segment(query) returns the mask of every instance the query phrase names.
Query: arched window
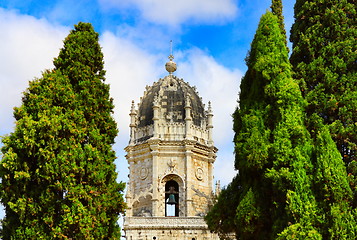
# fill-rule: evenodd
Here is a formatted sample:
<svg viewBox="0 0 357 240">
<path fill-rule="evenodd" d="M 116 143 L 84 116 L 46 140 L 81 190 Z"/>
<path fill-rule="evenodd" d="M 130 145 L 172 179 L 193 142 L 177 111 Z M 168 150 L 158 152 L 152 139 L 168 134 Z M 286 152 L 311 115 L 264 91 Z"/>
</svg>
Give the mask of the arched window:
<svg viewBox="0 0 357 240">
<path fill-rule="evenodd" d="M 171 181 L 167 181 L 165 185 L 165 216 L 173 216 L 178 217 L 179 215 L 179 186 L 177 182 L 173 180 L 169 180 Z"/>
</svg>

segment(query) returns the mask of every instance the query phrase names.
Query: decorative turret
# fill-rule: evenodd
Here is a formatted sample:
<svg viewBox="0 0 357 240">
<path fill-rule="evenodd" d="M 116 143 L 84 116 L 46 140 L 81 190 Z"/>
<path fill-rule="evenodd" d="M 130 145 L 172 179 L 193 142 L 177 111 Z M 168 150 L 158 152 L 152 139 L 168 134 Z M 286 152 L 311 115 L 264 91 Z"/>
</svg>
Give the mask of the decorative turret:
<svg viewBox="0 0 357 240">
<path fill-rule="evenodd" d="M 130 119 L 131 119 L 129 127 L 130 127 L 130 140 L 129 144 L 132 145 L 134 144 L 135 129 L 137 125 L 136 124 L 136 119 L 137 113 L 135 109 L 134 99 L 132 102 L 130 114 L 128 115 L 130 115 Z"/>
<path fill-rule="evenodd" d="M 192 121 L 191 110 L 192 110 L 190 97 L 187 94 L 186 99 L 185 110 L 186 118 L 185 116 L 186 130 L 186 139 L 191 140 L 192 135 L 191 134 L 191 129 Z"/>
<path fill-rule="evenodd" d="M 208 137 L 208 143 L 211 147 L 213 144 L 212 132 L 213 126 L 212 122 L 213 114 L 210 100 L 208 103 L 207 118 Z"/>
</svg>

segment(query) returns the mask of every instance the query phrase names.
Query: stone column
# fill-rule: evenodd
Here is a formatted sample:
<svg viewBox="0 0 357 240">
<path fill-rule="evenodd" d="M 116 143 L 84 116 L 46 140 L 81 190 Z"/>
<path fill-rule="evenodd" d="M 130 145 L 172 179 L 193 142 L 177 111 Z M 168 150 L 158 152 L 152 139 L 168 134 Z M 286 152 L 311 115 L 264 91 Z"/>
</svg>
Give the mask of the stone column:
<svg viewBox="0 0 357 240">
<path fill-rule="evenodd" d="M 134 145 L 135 139 L 136 138 L 135 135 L 135 130 L 137 126 L 136 123 L 137 113 L 135 109 L 134 101 L 132 101 L 130 116 L 131 121 L 130 122 L 130 138 L 129 145 Z"/>
<path fill-rule="evenodd" d="M 152 164 L 152 182 L 153 188 L 152 207 L 152 216 L 155 217 L 161 216 L 160 215 L 159 207 L 160 205 L 159 201 L 161 201 L 160 197 L 159 188 L 159 177 L 158 179 L 159 174 L 158 170 L 159 162 L 159 149 L 158 140 L 149 140 L 150 150 L 151 148 Z"/>
<path fill-rule="evenodd" d="M 127 208 L 126 213 L 126 217 L 131 217 L 133 216 L 132 199 L 132 190 L 133 192 L 132 185 L 132 176 L 133 178 L 132 172 L 133 168 L 132 164 L 133 164 L 132 160 L 133 156 L 132 147 L 128 146 L 125 150 L 127 151 L 127 156 L 126 156 L 129 166 L 128 165 L 129 173 L 129 179 L 126 196 Z"/>
<path fill-rule="evenodd" d="M 192 201 L 193 203 L 192 194 L 192 188 L 191 190 L 192 184 L 192 179 L 194 176 L 192 166 L 192 161 L 193 161 L 192 157 L 193 153 L 192 152 L 193 146 L 188 142 L 186 142 L 185 147 L 186 148 L 185 155 L 185 160 L 186 185 L 185 193 L 186 191 L 186 217 L 194 215 L 193 214 L 193 210 Z"/>
<path fill-rule="evenodd" d="M 191 110 L 192 110 L 191 104 L 191 100 L 190 100 L 189 96 L 186 97 L 185 108 L 185 112 L 186 118 L 185 116 L 186 130 L 185 135 L 186 135 L 185 139 L 191 140 L 192 138 L 191 128 L 192 122 Z"/>
<path fill-rule="evenodd" d="M 159 103 L 158 96 L 156 96 L 154 97 L 153 108 L 153 114 L 154 130 L 154 137 L 155 139 L 159 138 L 159 133 L 160 135 L 159 128 Z"/>
<path fill-rule="evenodd" d="M 210 189 L 212 188 L 213 178 L 214 163 L 216 158 L 215 147 L 211 146 L 209 149 L 208 156 L 208 173 L 209 185 Z"/>
<path fill-rule="evenodd" d="M 213 141 L 212 132 L 213 126 L 212 121 L 213 115 L 211 106 L 211 102 L 208 102 L 207 120 L 208 137 L 208 144 L 209 146 L 213 146 Z"/>
</svg>

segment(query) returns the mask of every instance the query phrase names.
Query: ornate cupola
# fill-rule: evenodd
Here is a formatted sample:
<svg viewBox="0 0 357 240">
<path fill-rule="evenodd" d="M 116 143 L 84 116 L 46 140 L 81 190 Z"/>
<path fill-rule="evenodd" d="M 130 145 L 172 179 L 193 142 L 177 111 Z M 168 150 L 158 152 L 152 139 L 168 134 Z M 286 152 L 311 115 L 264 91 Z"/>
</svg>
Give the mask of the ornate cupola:
<svg viewBox="0 0 357 240">
<path fill-rule="evenodd" d="M 165 66 L 169 74 L 156 82 L 151 86 L 147 86 L 143 96 L 136 108 L 133 100 L 130 113 L 130 139 L 129 144 L 125 149 L 127 153 L 126 157 L 129 165 L 129 180 L 126 197 L 128 207 L 124 221 L 124 228 L 127 239 L 196 239 L 219 239 L 215 234 L 210 233 L 203 219 L 212 198 L 213 164 L 216 158 L 217 148 L 213 146 L 212 133 L 212 111 L 210 101 L 206 109 L 196 89 L 183 80 L 173 75 L 177 68 L 171 53 Z"/>
</svg>

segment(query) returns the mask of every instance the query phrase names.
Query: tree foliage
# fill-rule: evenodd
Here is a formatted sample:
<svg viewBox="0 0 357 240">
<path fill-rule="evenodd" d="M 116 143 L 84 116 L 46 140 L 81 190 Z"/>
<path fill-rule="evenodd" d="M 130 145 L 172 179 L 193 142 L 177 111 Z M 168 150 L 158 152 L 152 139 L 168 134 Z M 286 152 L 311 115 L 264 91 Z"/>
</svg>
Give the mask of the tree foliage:
<svg viewBox="0 0 357 240">
<path fill-rule="evenodd" d="M 314 183 L 314 193 L 318 201 L 320 214 L 323 218 L 323 223 L 320 228 L 325 240 L 326 239 L 357 239 L 357 220 L 356 209 L 353 209 L 352 204 L 353 195 L 348 180 L 345 173 L 346 169 L 343 161 L 334 141 L 333 141 L 328 127 L 320 123 L 319 130 L 317 134 L 314 146 L 315 147 L 314 156 L 315 160 Z"/>
<path fill-rule="evenodd" d="M 248 56 L 246 60 L 248 69 L 241 83 L 239 105 L 234 114 L 235 167 L 239 172 L 234 181 L 223 191 L 216 204 L 208 214 L 207 224 L 213 229 L 218 228 L 218 232 L 230 231 L 236 233 L 238 239 L 356 239 L 357 214 L 350 183 L 356 180 L 352 174 L 347 178 L 346 169 L 342 157 L 331 137 L 337 132 L 330 127 L 320 118 L 321 114 L 308 114 L 309 121 L 306 120 L 306 113 L 311 107 L 311 98 L 306 97 L 306 91 L 301 92 L 301 80 L 308 81 L 312 74 L 297 81 L 293 79 L 284 32 L 282 30 L 281 1 L 273 1 L 272 8 L 273 13 L 268 12 L 262 16 Z M 236 210 L 234 224 L 231 220 L 233 214 L 225 214 L 224 203 L 230 206 L 236 203 Z M 353 108 L 355 102 L 351 101 L 349 105 L 346 109 Z M 229 201 L 226 196 L 235 196 Z M 221 223 L 228 218 L 226 224 Z"/>
<path fill-rule="evenodd" d="M 117 134 L 116 124 L 112 116 L 113 102 L 109 95 L 109 86 L 104 83 L 103 57 L 98 40 L 98 35 L 93 29 L 91 24 L 79 23 L 64 40 L 64 46 L 54 61 L 55 69 L 44 72 L 41 78 L 30 82 L 29 88 L 25 91 L 21 106 L 15 109 L 16 126 L 14 132 L 3 139 L 4 147 L 2 148 L 3 156 L 0 167 L 2 181 L 0 192 L 6 215 L 3 222 L 3 239 L 120 239 L 120 233 L 117 222 L 119 213 L 123 212 L 124 206 L 122 194 L 125 184 L 116 182 L 117 175 L 114 164 L 115 156 L 112 145 Z"/>
<path fill-rule="evenodd" d="M 317 209 L 317 205 L 311 190 L 311 172 L 313 168 L 310 158 L 312 150 L 311 140 L 304 124 L 304 117 L 303 108 L 305 104 L 297 84 L 292 78 L 285 38 L 281 30 L 278 17 L 268 11 L 261 19 L 247 59 L 248 71 L 242 80 L 239 107 L 234 114 L 235 130 L 235 142 L 236 166 L 242 179 L 243 192 L 237 207 L 236 222 L 240 239 L 265 239 L 274 238 L 280 233 L 281 237 L 290 235 L 297 230 L 318 239 L 320 236 L 315 227 L 318 221 L 315 216 Z"/>
<path fill-rule="evenodd" d="M 278 17 L 279 23 L 279 25 L 281 29 L 283 35 L 286 36 L 286 32 L 285 27 L 283 13 L 283 7 L 282 0 L 272 0 L 272 4 L 270 8 L 271 8 L 271 12 Z M 287 42 L 286 43 L 287 45 Z"/>
<path fill-rule="evenodd" d="M 339 150 L 347 166 L 352 162 L 357 160 L 356 152 L 357 150 L 357 76 L 356 72 L 357 68 L 357 25 L 356 2 L 353 0 L 323 0 L 319 1 L 311 0 L 297 0 L 295 6 L 295 22 L 292 27 L 290 39 L 293 44 L 293 51 L 291 57 L 291 61 L 294 71 L 294 77 L 298 80 L 305 99 L 309 102 L 306 110 L 309 120 L 308 127 L 311 133 L 314 137 L 318 130 L 319 118 L 322 118 L 324 124 L 328 125 Z M 357 172 L 352 172 L 352 167 L 349 172 L 356 176 Z"/>
<path fill-rule="evenodd" d="M 293 44 L 293 51 L 290 59 L 294 70 L 294 76 L 298 81 L 304 97 L 308 103 L 306 110 L 308 121 L 307 126 L 315 142 L 316 154 L 316 171 L 315 181 L 316 194 L 321 201 L 320 205 L 326 214 L 324 234 L 326 238 L 335 239 L 356 238 L 356 228 L 352 229 L 348 226 L 357 226 L 356 222 L 346 221 L 352 217 L 348 214 L 356 214 L 357 190 L 357 110 L 357 61 L 357 24 L 356 3 L 352 0 L 333 0 L 329 1 L 297 0 L 295 6 L 295 22 L 292 27 L 290 39 Z M 327 131 L 331 132 L 331 136 L 338 148 L 340 155 L 333 151 L 334 145 L 329 139 Z M 353 193 L 349 191 L 346 182 L 346 176 Z M 345 167 L 341 166 L 340 160 L 341 156 L 345 163 Z M 341 171 L 345 171 L 345 176 L 340 175 Z M 327 125 L 329 129 L 327 130 L 321 125 Z"/>
<path fill-rule="evenodd" d="M 217 232 L 221 240 L 232 240 L 232 234 L 236 233 L 235 220 L 235 216 L 236 212 L 235 211 L 240 193 L 240 187 L 241 185 L 239 180 L 239 176 L 236 176 L 232 181 L 226 188 L 222 189 L 216 200 L 214 205 L 210 209 L 209 213 L 205 217 L 205 221 L 206 221 L 211 231 Z"/>
</svg>

